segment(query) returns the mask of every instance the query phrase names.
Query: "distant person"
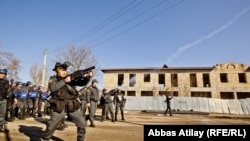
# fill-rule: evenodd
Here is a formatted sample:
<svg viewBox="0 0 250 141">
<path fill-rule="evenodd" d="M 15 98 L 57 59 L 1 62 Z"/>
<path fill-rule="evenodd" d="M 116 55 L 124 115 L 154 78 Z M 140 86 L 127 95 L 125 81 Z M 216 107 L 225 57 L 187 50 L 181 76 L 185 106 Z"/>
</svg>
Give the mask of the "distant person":
<svg viewBox="0 0 250 141">
<path fill-rule="evenodd" d="M 166 96 L 166 100 L 165 101 L 167 105 L 167 107 L 164 113 L 165 117 L 166 116 L 168 111 L 169 111 L 169 115 L 172 116 L 173 116 L 171 112 L 171 102 L 170 102 L 173 97 L 168 94 Z"/>
<path fill-rule="evenodd" d="M 125 120 L 124 113 L 124 109 L 126 101 L 126 100 L 122 92 L 121 93 L 121 89 L 120 91 L 118 88 L 117 93 L 118 94 L 114 95 L 114 100 L 113 100 L 115 107 L 115 121 L 117 121 L 117 118 L 119 110 L 120 110 L 121 114 L 121 120 Z"/>
<path fill-rule="evenodd" d="M 0 69 L 0 132 L 4 132 L 9 131 L 5 128 L 4 124 L 6 124 L 6 119 L 5 121 L 6 117 L 7 103 L 7 98 L 11 96 L 12 92 L 11 94 L 11 88 L 9 84 L 9 82 L 10 81 L 6 80 L 7 73 L 7 69 Z"/>
<path fill-rule="evenodd" d="M 89 114 L 88 118 L 90 121 L 90 127 L 95 127 L 94 121 L 95 115 L 97 109 L 97 105 L 99 100 L 99 91 L 97 85 L 98 81 L 95 79 L 93 79 L 91 84 L 92 85 L 88 87 L 87 94 L 90 97 L 86 100 L 91 103 L 87 103 Z"/>
<path fill-rule="evenodd" d="M 47 95 L 44 94 L 44 92 L 45 92 L 43 87 L 42 86 L 38 86 L 37 89 L 38 95 L 38 99 L 37 112 L 38 116 L 37 114 L 38 117 L 42 117 L 42 106 L 45 100 L 44 100 L 46 96 L 47 99 Z"/>
<path fill-rule="evenodd" d="M 14 121 L 15 117 L 14 119 L 15 116 L 14 111 L 14 107 L 16 103 L 14 103 L 14 101 L 15 99 L 16 101 L 15 96 L 16 95 L 12 94 L 8 97 L 7 98 L 7 110 L 6 117 L 6 121 L 10 122 Z M 11 89 L 11 93 L 13 92 L 15 88 L 15 84 L 13 79 L 12 78 L 9 82 L 10 88 Z"/>
<path fill-rule="evenodd" d="M 27 87 L 23 87 L 28 91 L 27 102 L 27 107 L 25 113 L 26 111 L 25 115 L 26 113 L 26 117 L 32 117 L 33 105 L 33 99 L 31 97 L 31 93 L 35 91 L 33 87 L 33 83 L 31 81 L 27 81 L 25 85 Z"/>
<path fill-rule="evenodd" d="M 87 104 L 88 103 L 87 100 L 88 97 L 87 94 L 88 89 L 87 86 L 85 86 L 78 92 L 79 94 L 79 98 L 81 101 L 81 109 L 82 115 L 84 118 L 85 119 L 86 119 L 86 115 L 84 114 L 86 114 Z"/>
<path fill-rule="evenodd" d="M 26 84 L 19 81 L 17 81 L 16 84 L 16 92 L 14 92 L 18 94 L 16 94 L 17 96 L 16 95 L 17 101 L 17 103 L 15 109 L 15 113 L 18 118 L 22 120 L 25 120 L 26 118 L 25 112 L 27 107 L 27 102 L 28 90 L 26 86 L 24 85 Z"/>
<path fill-rule="evenodd" d="M 104 88 L 102 91 L 103 94 L 102 95 L 100 99 L 100 102 L 102 102 L 102 111 L 101 122 L 103 122 L 106 118 L 106 116 L 108 115 L 108 111 L 111 115 L 111 121 L 114 122 L 115 122 L 114 115 L 113 98 L 112 100 L 113 91 L 109 91 L 108 93 L 107 89 Z"/>
</svg>

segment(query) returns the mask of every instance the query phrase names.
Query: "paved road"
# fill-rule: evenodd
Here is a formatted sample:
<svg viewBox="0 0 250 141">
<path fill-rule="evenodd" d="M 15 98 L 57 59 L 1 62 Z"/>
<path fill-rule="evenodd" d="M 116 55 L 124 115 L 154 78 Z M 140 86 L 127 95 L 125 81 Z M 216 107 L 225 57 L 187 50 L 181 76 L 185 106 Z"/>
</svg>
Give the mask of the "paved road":
<svg viewBox="0 0 250 141">
<path fill-rule="evenodd" d="M 117 120 L 119 121 L 114 123 L 110 121 L 99 122 L 101 121 L 96 120 L 96 128 L 89 127 L 89 122 L 86 129 L 87 134 L 86 135 L 85 141 L 143 141 L 143 124 L 170 125 L 177 125 L 175 124 L 185 125 L 189 124 L 190 125 L 196 124 L 205 125 L 214 125 L 243 124 L 250 125 L 250 116 L 224 115 L 208 114 L 210 115 L 202 114 L 176 114 L 172 117 L 168 116 L 164 116 L 163 114 L 155 112 L 128 111 L 126 111 L 125 115 L 126 121 Z M 45 128 L 45 124 L 49 117 L 47 115 L 46 117 L 34 119 L 35 118 L 29 118 L 25 120 L 19 120 L 17 119 L 13 122 L 9 122 L 7 125 L 10 131 L 9 135 L 12 141 L 38 141 L 42 133 Z M 76 128 L 72 122 L 68 121 L 67 120 L 68 126 L 64 131 L 60 131 L 56 130 L 52 140 L 59 141 L 67 141 L 71 140 L 74 141 L 76 137 Z M 5 141 L 5 134 L 0 132 L 0 141 Z M 100 115 L 101 112 L 99 108 L 96 115 Z"/>
</svg>

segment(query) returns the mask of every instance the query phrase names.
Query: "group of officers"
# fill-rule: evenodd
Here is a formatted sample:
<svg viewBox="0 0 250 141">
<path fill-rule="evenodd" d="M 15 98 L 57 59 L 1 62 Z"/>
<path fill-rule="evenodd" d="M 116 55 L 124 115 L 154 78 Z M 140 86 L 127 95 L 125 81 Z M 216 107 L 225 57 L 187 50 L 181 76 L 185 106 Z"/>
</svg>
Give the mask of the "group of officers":
<svg viewBox="0 0 250 141">
<path fill-rule="evenodd" d="M 8 120 L 8 122 L 10 122 L 14 121 L 15 117 L 23 120 L 27 118 L 28 117 L 34 117 L 34 118 L 38 116 L 41 117 L 42 115 L 42 104 L 46 99 L 47 94 L 46 94 L 41 86 L 35 87 L 37 86 L 33 85 L 31 81 L 29 81 L 25 83 L 23 83 L 19 81 L 14 82 L 14 80 L 13 79 L 9 80 L 7 78 L 7 73 L 8 73 L 7 69 L 0 69 L 0 132 L 6 132 L 7 130 L 4 126 Z"/>
<path fill-rule="evenodd" d="M 9 83 L 11 91 L 11 95 L 7 98 L 7 103 L 6 120 L 8 121 L 12 121 L 16 118 L 22 119 L 23 120 L 27 118 L 27 117 L 31 117 L 36 118 L 38 115 L 38 117 L 42 117 L 42 103 L 44 102 L 48 102 L 46 101 L 47 97 L 47 93 L 44 90 L 42 86 L 38 86 L 34 85 L 31 81 L 27 81 L 26 83 L 23 83 L 19 81 L 15 82 L 12 79 Z"/>
<path fill-rule="evenodd" d="M 85 73 L 79 82 L 72 84 L 71 78 L 66 69 L 70 66 L 65 62 L 63 63 L 57 62 L 53 70 L 56 74 L 50 78 L 47 91 L 41 86 L 36 87 L 31 81 L 24 83 L 18 81 L 8 80 L 6 79 L 7 73 L 7 69 L 0 69 L 0 90 L 3 92 L 0 92 L 0 131 L 4 132 L 8 129 L 3 128 L 7 121 L 13 121 L 15 118 L 24 119 L 28 117 L 42 117 L 42 104 L 44 101 L 44 114 L 49 114 L 50 118 L 46 124 L 46 128 L 41 137 L 41 141 L 49 141 L 58 127 L 66 127 L 64 122 L 66 117 L 70 117 L 70 120 L 75 123 L 77 130 L 77 141 L 84 141 L 86 132 L 87 121 L 90 121 L 90 127 L 95 127 L 96 111 L 99 105 L 102 109 L 101 122 L 107 119 L 113 122 L 117 121 L 118 112 L 120 109 L 121 116 L 121 120 L 125 120 L 124 115 L 124 108 L 126 100 L 124 96 L 119 89 L 108 90 L 104 88 L 100 97 L 99 94 L 99 90 L 97 86 L 98 81 L 95 79 L 92 80 L 93 74 L 92 70 Z M 76 86 L 82 86 L 82 89 L 78 90 Z M 91 85 L 87 87 L 87 85 L 91 79 Z"/>
</svg>

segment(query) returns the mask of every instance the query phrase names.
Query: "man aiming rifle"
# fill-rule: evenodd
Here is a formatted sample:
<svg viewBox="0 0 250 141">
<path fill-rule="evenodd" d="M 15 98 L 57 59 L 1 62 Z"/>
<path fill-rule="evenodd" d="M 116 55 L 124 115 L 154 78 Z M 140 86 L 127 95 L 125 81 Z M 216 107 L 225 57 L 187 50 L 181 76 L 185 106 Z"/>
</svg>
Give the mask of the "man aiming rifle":
<svg viewBox="0 0 250 141">
<path fill-rule="evenodd" d="M 67 68 L 69 67 L 69 63 L 67 62 L 63 63 L 57 62 L 54 69 L 52 70 L 56 72 L 56 75 L 49 80 L 49 84 L 48 86 L 51 93 L 50 103 L 52 111 L 52 114 L 50 119 L 47 124 L 46 129 L 46 130 L 42 136 L 41 140 L 48 140 L 52 137 L 54 132 L 61 121 L 65 118 L 66 114 L 69 115 L 77 127 L 77 136 L 76 140 L 79 141 L 84 141 L 86 131 L 85 127 L 86 127 L 85 119 L 83 118 L 79 109 L 80 109 L 80 103 L 78 100 L 78 92 L 75 87 L 76 86 L 83 86 L 87 84 L 90 80 L 93 75 L 92 71 L 88 70 L 87 71 L 81 70 L 79 74 L 81 74 L 81 78 L 74 78 L 73 79 L 74 73 L 70 75 L 67 74 Z M 77 81 L 73 81 L 71 80 L 76 80 L 77 79 Z"/>
</svg>

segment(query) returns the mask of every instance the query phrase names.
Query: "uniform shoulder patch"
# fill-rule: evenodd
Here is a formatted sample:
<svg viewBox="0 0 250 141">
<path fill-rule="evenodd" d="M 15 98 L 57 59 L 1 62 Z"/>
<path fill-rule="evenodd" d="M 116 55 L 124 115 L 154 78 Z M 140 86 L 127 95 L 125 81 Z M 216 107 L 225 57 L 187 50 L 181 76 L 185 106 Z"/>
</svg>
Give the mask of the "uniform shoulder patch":
<svg viewBox="0 0 250 141">
<path fill-rule="evenodd" d="M 55 77 L 50 77 L 49 84 L 55 81 Z"/>
<path fill-rule="evenodd" d="M 91 90 L 88 88 L 87 87 L 86 92 L 89 92 Z"/>
</svg>

